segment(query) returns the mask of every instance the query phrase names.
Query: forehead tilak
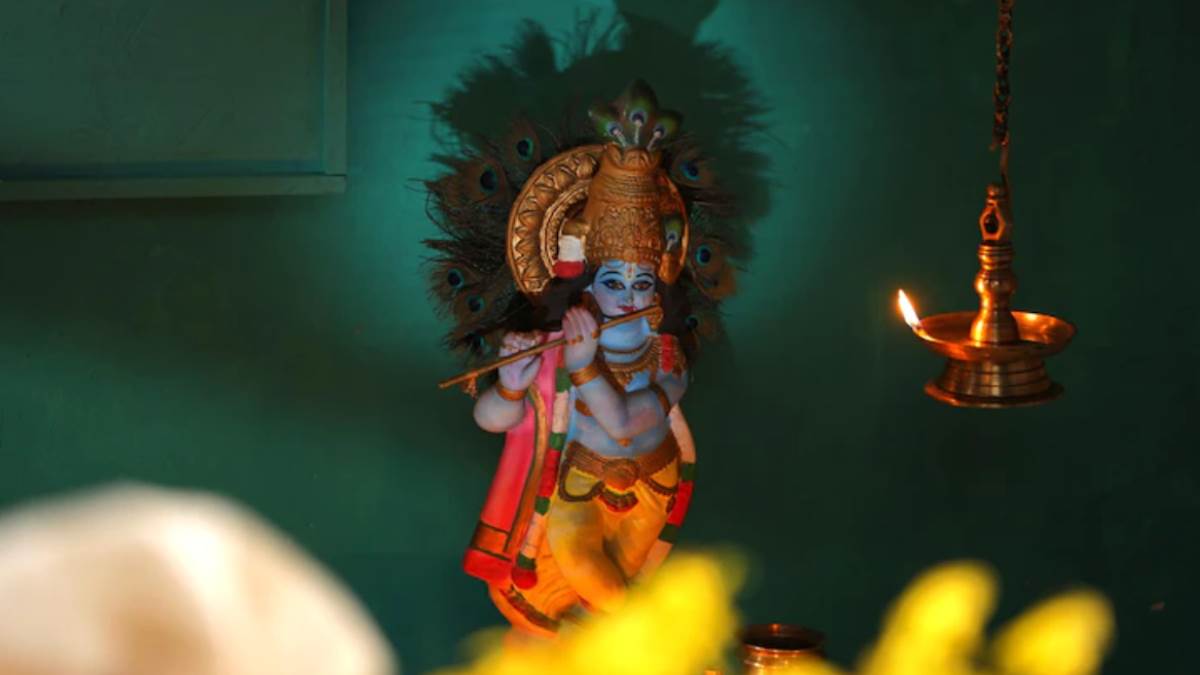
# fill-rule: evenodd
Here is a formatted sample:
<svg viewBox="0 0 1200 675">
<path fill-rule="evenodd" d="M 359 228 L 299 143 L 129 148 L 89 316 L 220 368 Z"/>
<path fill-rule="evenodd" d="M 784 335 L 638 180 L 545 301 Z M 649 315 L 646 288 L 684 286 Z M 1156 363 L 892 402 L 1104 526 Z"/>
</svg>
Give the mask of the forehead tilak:
<svg viewBox="0 0 1200 675">
<path fill-rule="evenodd" d="M 632 262 L 617 260 L 604 261 L 603 265 L 607 271 L 621 273 L 624 278 L 631 281 L 640 275 L 652 275 L 654 269 L 650 266 Z"/>
</svg>

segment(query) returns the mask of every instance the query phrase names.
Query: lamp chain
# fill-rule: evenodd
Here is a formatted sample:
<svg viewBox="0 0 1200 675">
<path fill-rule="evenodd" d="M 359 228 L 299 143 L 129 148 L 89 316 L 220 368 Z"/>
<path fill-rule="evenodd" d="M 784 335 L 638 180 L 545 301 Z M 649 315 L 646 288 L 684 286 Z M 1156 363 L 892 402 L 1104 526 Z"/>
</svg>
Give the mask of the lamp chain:
<svg viewBox="0 0 1200 675">
<path fill-rule="evenodd" d="M 993 91 L 994 103 L 993 138 L 991 146 L 992 150 L 1000 149 L 1000 170 L 1002 183 L 1006 191 L 1008 190 L 1008 165 L 1009 143 L 1008 114 L 1011 97 L 1008 75 L 1013 36 L 1012 25 L 1012 12 L 1014 0 L 998 0 L 999 12 L 996 36 L 996 80 Z"/>
</svg>

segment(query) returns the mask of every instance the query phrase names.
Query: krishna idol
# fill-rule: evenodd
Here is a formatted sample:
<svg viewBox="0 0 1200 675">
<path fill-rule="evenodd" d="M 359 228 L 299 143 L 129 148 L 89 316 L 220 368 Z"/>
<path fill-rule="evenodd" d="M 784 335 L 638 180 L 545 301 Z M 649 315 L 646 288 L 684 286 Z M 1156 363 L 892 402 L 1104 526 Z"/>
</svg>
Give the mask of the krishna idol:
<svg viewBox="0 0 1200 675">
<path fill-rule="evenodd" d="M 653 571 L 665 558 L 689 507 L 696 451 L 680 403 L 688 388 L 688 367 L 701 339 L 715 333 L 717 303 L 733 291 L 732 265 L 725 264 L 717 196 L 706 161 L 693 141 L 679 136 L 680 114 L 660 108 L 650 87 L 637 80 L 615 102 L 590 108 L 591 136 L 550 149 L 554 136 L 525 118 L 513 122 L 504 138 L 473 141 L 464 157 L 441 157 L 451 171 L 429 184 L 433 215 L 444 237 L 426 242 L 434 251 L 433 295 L 456 321 L 446 343 L 465 353 L 475 369 L 442 385 L 461 382 L 476 399 L 473 419 L 484 430 L 506 435 L 498 467 L 464 559 L 465 572 L 485 581 L 496 607 L 520 633 L 553 638 L 563 623 L 619 608 L 629 585 Z M 495 377 L 486 387 L 476 380 Z"/>
</svg>

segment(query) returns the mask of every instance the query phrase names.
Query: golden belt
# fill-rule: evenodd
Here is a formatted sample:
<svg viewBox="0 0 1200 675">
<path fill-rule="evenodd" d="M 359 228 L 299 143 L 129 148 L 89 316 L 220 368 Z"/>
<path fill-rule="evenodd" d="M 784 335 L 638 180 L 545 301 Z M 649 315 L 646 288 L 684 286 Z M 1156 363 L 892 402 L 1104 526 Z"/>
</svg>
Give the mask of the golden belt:
<svg viewBox="0 0 1200 675">
<path fill-rule="evenodd" d="M 640 480 L 653 492 L 669 497 L 675 494 L 677 486 L 664 486 L 652 478 L 678 458 L 679 450 L 673 436 L 669 433 L 659 447 L 648 453 L 634 457 L 608 457 L 598 454 L 576 441 L 569 442 L 564 457 L 564 465 L 559 475 L 558 492 L 561 499 L 570 502 L 583 502 L 598 497 L 613 511 L 626 511 L 637 505 L 637 496 L 628 490 Z M 571 467 L 582 473 L 599 479 L 587 492 L 578 495 L 569 493 L 566 487 L 566 479 Z"/>
</svg>

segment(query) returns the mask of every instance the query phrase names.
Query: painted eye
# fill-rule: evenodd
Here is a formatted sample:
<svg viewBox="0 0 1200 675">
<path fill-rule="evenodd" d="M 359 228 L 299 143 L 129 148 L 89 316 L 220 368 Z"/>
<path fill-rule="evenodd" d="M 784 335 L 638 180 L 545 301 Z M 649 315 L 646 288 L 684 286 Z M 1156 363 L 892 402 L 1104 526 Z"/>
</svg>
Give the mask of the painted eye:
<svg viewBox="0 0 1200 675">
<path fill-rule="evenodd" d="M 712 250 L 706 245 L 702 245 L 698 247 L 695 256 L 696 262 L 702 266 L 708 265 L 712 259 Z"/>
<path fill-rule="evenodd" d="M 624 288 L 624 284 L 618 281 L 614 280 L 608 280 L 604 282 L 605 286 L 611 290 L 621 290 Z"/>
<path fill-rule="evenodd" d="M 641 291 L 645 291 L 649 290 L 652 286 L 650 282 L 644 281 L 640 281 L 634 284 L 635 290 Z"/>
<path fill-rule="evenodd" d="M 532 139 L 526 137 L 518 141 L 515 146 L 518 155 L 523 159 L 527 160 L 531 158 L 533 153 L 533 147 L 534 147 Z"/>
<path fill-rule="evenodd" d="M 482 311 L 485 306 L 485 301 L 481 296 L 475 295 L 469 297 L 467 300 L 467 306 L 470 311 L 474 313 Z"/>
<path fill-rule="evenodd" d="M 495 191 L 498 186 L 498 179 L 497 175 L 493 169 L 488 168 L 480 175 L 479 180 L 480 187 L 487 193 L 491 193 Z"/>
</svg>

